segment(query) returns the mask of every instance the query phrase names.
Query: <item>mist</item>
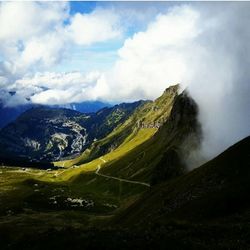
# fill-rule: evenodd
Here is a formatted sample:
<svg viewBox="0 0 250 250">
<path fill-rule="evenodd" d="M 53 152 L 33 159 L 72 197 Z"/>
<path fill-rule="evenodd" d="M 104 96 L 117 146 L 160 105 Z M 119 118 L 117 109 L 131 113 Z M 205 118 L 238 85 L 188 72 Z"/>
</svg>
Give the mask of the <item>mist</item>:
<svg viewBox="0 0 250 250">
<path fill-rule="evenodd" d="M 202 125 L 203 137 L 200 154 L 203 159 L 210 159 L 220 153 L 233 144 L 250 134 L 250 100 L 249 96 L 250 92 L 250 74 L 249 69 L 250 63 L 250 32 L 249 28 L 250 22 L 250 7 L 249 3 L 211 4 L 204 6 L 197 6 L 206 21 L 203 25 L 203 34 L 197 41 L 198 45 L 193 51 L 192 61 L 189 68 L 190 73 L 184 85 L 188 88 L 189 92 L 198 104 L 200 112 L 199 119 Z"/>
</svg>

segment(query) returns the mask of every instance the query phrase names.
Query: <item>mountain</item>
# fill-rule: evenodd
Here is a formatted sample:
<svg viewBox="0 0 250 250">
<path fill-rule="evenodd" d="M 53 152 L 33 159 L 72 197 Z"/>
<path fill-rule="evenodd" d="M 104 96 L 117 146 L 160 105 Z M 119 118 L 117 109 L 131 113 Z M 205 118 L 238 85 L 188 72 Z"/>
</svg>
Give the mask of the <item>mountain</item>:
<svg viewBox="0 0 250 250">
<path fill-rule="evenodd" d="M 7 125 L 9 123 L 13 121 L 21 114 L 27 110 L 31 108 L 31 106 L 27 105 L 22 105 L 15 107 L 4 107 L 2 103 L 0 101 L 0 129 Z"/>
<path fill-rule="evenodd" d="M 27 110 L 31 108 L 40 107 L 42 107 L 42 105 L 35 104 L 31 104 L 31 103 L 23 105 L 19 105 L 12 107 L 5 107 L 1 100 L 0 101 L 0 128 L 2 128 L 8 124 L 13 121 L 20 115 Z M 46 107 L 55 108 L 65 108 L 70 109 L 84 113 L 91 113 L 96 112 L 101 109 L 105 107 L 109 107 L 113 106 L 108 103 L 97 101 L 87 101 L 85 102 L 79 103 L 75 103 L 64 105 L 56 105 L 48 106 Z"/>
<path fill-rule="evenodd" d="M 97 185 L 94 192 L 102 192 L 107 195 L 107 187 L 114 191 L 114 182 L 98 175 L 94 176 L 90 173 L 85 173 L 79 184 L 75 186 L 75 180 L 69 183 L 70 187 L 53 183 L 28 180 L 24 182 L 26 193 L 25 205 L 33 203 L 32 207 L 26 208 L 27 213 L 18 210 L 16 203 L 20 197 L 15 194 L 15 203 L 8 215 L 3 214 L 0 224 L 1 240 L 1 246 L 5 249 L 66 249 L 70 247 L 74 249 L 99 249 L 100 245 L 105 249 L 222 249 L 249 249 L 250 209 L 249 195 L 250 187 L 249 181 L 250 175 L 250 159 L 249 155 L 250 137 L 247 137 L 207 163 L 183 175 L 153 186 L 134 200 L 126 198 L 126 205 L 115 211 L 113 217 L 110 212 L 106 213 L 102 207 L 102 217 L 98 211 L 92 217 L 90 212 L 82 212 L 79 207 L 72 208 L 65 213 L 61 204 L 55 203 L 55 210 L 51 204 L 49 208 L 43 206 L 49 201 L 60 202 L 59 195 L 73 195 L 73 191 L 84 192 L 84 188 L 88 192 L 93 188 L 92 184 L 94 179 L 99 179 L 99 189 Z M 29 194 L 34 186 L 36 196 Z M 46 196 L 39 196 L 39 191 L 48 196 L 48 201 L 46 201 Z M 39 213 L 36 214 L 34 209 L 38 209 Z M 56 191 L 51 194 L 51 188 Z M 91 224 L 87 219 L 89 215 Z M 111 206 L 111 200 L 107 203 Z M 14 228 L 12 223 L 16 223 Z"/>
<path fill-rule="evenodd" d="M 202 136 L 201 128 L 198 119 L 198 108 L 195 102 L 185 92 L 175 96 L 172 103 L 169 114 L 166 120 L 152 137 L 140 145 L 133 149 L 124 156 L 117 159 L 110 164 L 106 164 L 102 171 L 104 173 L 111 173 L 117 176 L 129 179 L 133 179 L 150 182 L 153 185 L 157 183 L 174 177 L 183 174 L 187 169 L 186 163 L 183 159 L 187 158 L 190 153 L 199 147 Z"/>
<path fill-rule="evenodd" d="M 26 111 L 16 119 L 16 120 L 5 127 L 0 132 L 0 142 L 1 154 L 18 157 L 25 157 L 29 159 L 38 161 L 62 157 L 63 155 L 79 153 L 84 145 L 86 140 L 86 133 L 81 121 L 88 118 L 87 116 L 79 112 L 65 109 L 54 109 L 42 107 L 40 108 L 33 108 Z"/>
<path fill-rule="evenodd" d="M 195 221 L 208 221 L 214 218 L 218 219 L 225 218 L 232 216 L 240 211 L 243 212 L 250 209 L 250 202 L 247 198 L 250 190 L 250 156 L 249 152 L 250 144 L 250 136 L 240 141 L 215 158 L 196 169 L 169 182 L 164 182 L 159 185 L 157 185 L 140 199 L 124 213 L 124 218 L 122 215 L 122 220 L 127 223 L 132 223 L 145 226 L 152 223 L 163 224 L 174 218 L 182 220 Z"/>
<path fill-rule="evenodd" d="M 136 103 L 115 105 L 114 107 L 104 108 L 95 113 L 84 114 L 73 110 L 43 107 L 33 108 L 26 111 L 15 120 L 0 131 L 0 147 L 2 156 L 27 158 L 34 161 L 54 161 L 69 156 L 73 157 L 75 155 L 81 152 L 97 138 L 101 138 L 112 131 L 115 126 L 125 120 L 137 106 L 141 105 L 144 102 L 140 101 Z"/>
<path fill-rule="evenodd" d="M 123 153 L 127 152 L 126 145 L 131 144 L 132 149 L 138 145 L 138 143 L 141 144 L 146 141 L 153 136 L 156 131 L 166 122 L 170 114 L 175 99 L 178 95 L 179 87 L 177 84 L 166 89 L 162 95 L 154 101 L 148 101 L 143 103 L 135 109 L 127 119 L 113 128 L 112 132 L 101 139 L 94 142 L 80 157 L 73 160 L 69 162 L 64 162 L 65 166 L 69 166 L 74 164 L 79 165 L 88 162 L 101 156 L 110 153 L 114 152 L 115 155 L 116 149 L 120 150 L 122 155 Z"/>
<path fill-rule="evenodd" d="M 100 171 L 101 173 L 131 180 L 146 182 L 153 184 L 169 179 L 182 174 L 188 169 L 183 158 L 187 158 L 191 152 L 199 147 L 202 136 L 201 128 L 197 118 L 198 116 L 198 107 L 191 97 L 185 92 L 178 94 L 178 85 L 167 88 L 164 92 L 163 95 L 153 102 L 149 102 L 137 108 L 131 116 L 124 123 L 120 125 L 104 138 L 95 142 L 79 157 L 72 160 L 56 163 L 59 167 L 61 165 L 68 166 L 77 165 L 79 166 L 101 156 L 105 159 L 106 163 L 100 162 L 103 167 Z"/>
<path fill-rule="evenodd" d="M 113 223 L 128 237 L 130 229 L 136 232 L 148 232 L 143 236 L 148 238 L 148 242 L 155 242 L 158 247 L 162 247 L 167 243 L 173 244 L 173 248 L 202 249 L 228 249 L 233 246 L 237 249 L 249 249 L 249 241 L 250 203 L 249 199 L 250 185 L 249 181 L 250 177 L 250 156 L 249 152 L 250 144 L 250 137 L 247 137 L 229 148 L 215 158 L 190 172 L 172 180 L 163 182 L 161 184 L 154 186 L 133 204 L 116 216 Z M 156 242 L 160 237 L 165 238 L 166 241 Z"/>
<path fill-rule="evenodd" d="M 60 108 L 65 108 L 75 110 L 84 113 L 91 113 L 96 112 L 101 109 L 106 107 L 110 107 L 114 106 L 110 104 L 105 102 L 97 101 L 84 101 L 86 102 L 76 103 L 72 103 L 65 105 L 58 105 L 55 107 Z"/>
<path fill-rule="evenodd" d="M 54 162 L 55 165 L 63 168 L 45 170 L 2 166 L 0 173 L 0 231 L 1 249 L 100 249 L 192 249 L 249 249 L 250 223 L 249 181 L 250 175 L 250 136 L 231 147 L 217 157 L 201 166 L 189 171 L 187 165 L 188 156 L 199 148 L 202 138 L 202 128 L 198 121 L 199 110 L 195 102 L 186 91 L 180 93 L 179 86 L 172 86 L 165 90 L 162 96 L 154 101 L 141 102 L 119 105 L 90 114 L 82 114 L 72 110 L 38 109 L 29 110 L 23 118 L 24 124 L 18 122 L 16 130 L 25 133 L 27 121 L 31 122 L 30 128 L 35 129 L 39 122 L 50 122 L 39 128 L 45 136 L 44 127 L 53 129 L 53 133 L 64 126 L 64 122 L 77 123 L 85 129 L 86 149 L 76 158 Z M 4 132 L 6 136 L 15 130 L 11 129 Z M 49 124 L 54 120 L 60 125 Z M 71 127 L 67 133 L 72 134 Z"/>
</svg>

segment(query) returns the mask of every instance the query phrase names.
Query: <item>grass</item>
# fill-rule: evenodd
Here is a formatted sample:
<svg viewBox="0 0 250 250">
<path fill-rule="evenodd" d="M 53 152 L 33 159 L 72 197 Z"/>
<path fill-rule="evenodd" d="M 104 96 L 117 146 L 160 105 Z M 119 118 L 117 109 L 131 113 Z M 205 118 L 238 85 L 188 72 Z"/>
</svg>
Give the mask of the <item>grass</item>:
<svg viewBox="0 0 250 250">
<path fill-rule="evenodd" d="M 96 175 L 95 171 L 99 165 L 104 166 L 122 156 L 149 138 L 155 133 L 155 129 L 142 129 L 131 139 L 123 143 L 120 147 L 104 156 L 105 163 L 100 158 L 96 159 L 91 162 L 77 166 L 77 167 L 47 171 L 46 170 L 28 169 L 23 170 L 19 168 L 2 168 L 0 176 L 0 199 L 1 203 L 0 208 L 0 215 L 5 216 L 11 216 L 14 218 L 27 221 L 31 220 L 36 210 L 50 215 L 57 216 L 57 220 L 62 220 L 65 215 L 64 211 L 75 212 L 75 217 L 79 219 L 84 212 L 86 221 L 95 221 L 96 215 L 108 216 L 113 215 L 114 211 L 126 206 L 138 198 L 138 196 L 148 188 L 142 186 L 129 183 L 125 183 Z M 68 198 L 75 199 L 83 199 L 94 203 L 94 206 L 86 207 L 77 206 L 73 208 L 71 203 L 67 201 Z M 39 220 L 40 215 L 35 218 Z"/>
<path fill-rule="evenodd" d="M 219 223 L 236 223 L 234 222 L 244 223 L 244 220 L 250 221 L 250 203 L 248 198 L 250 189 L 249 178 L 250 180 L 250 157 L 249 153 L 250 141 L 250 136 L 230 148 L 212 160 L 200 167 L 184 175 L 170 181 L 162 183 L 153 188 L 141 198 L 129 209 L 122 214 L 119 224 L 123 222 L 129 226 L 137 224 L 142 227 L 154 223 L 162 225 L 166 225 L 169 221 L 174 219 L 188 223 L 197 222 L 208 223 L 212 222 Z"/>
<path fill-rule="evenodd" d="M 122 143 L 118 148 L 111 152 L 103 156 L 103 158 L 107 163 L 104 164 L 102 160 L 99 158 L 85 164 L 77 165 L 79 167 L 75 168 L 71 168 L 67 170 L 64 170 L 63 174 L 56 178 L 59 180 L 68 180 L 71 178 L 73 178 L 79 174 L 91 171 L 95 171 L 99 165 L 108 165 L 108 164 L 117 160 L 128 153 L 129 152 L 149 139 L 154 135 L 157 130 L 154 128 L 149 128 L 147 129 L 140 129 L 137 134 L 127 138 L 127 140 Z M 77 159 L 71 160 L 58 162 L 54 163 L 56 167 L 57 166 L 64 166 L 68 168 L 71 167 L 79 162 L 79 158 Z"/>
<path fill-rule="evenodd" d="M 122 183 L 119 181 L 97 176 L 95 172 L 98 166 L 104 167 L 105 165 L 115 161 L 126 154 L 145 141 L 152 137 L 157 129 L 141 129 L 135 136 L 130 138 L 114 151 L 107 154 L 101 159 L 99 158 L 85 164 L 68 168 L 48 171 L 35 169 L 5 168 L 1 168 L 0 181 L 0 194 L 1 204 L 0 209 L 3 214 L 8 214 L 8 211 L 19 211 L 23 212 L 23 208 L 34 210 L 66 210 L 70 208 L 65 202 L 68 197 L 90 199 L 95 202 L 94 212 L 104 213 L 115 210 L 122 206 L 126 206 L 127 200 L 135 199 L 138 195 L 147 189 L 142 186 L 129 183 Z M 52 200 L 49 199 L 53 197 L 60 197 L 55 205 L 50 204 Z M 88 208 L 85 212 L 89 212 Z"/>
<path fill-rule="evenodd" d="M 179 147 L 189 132 L 190 121 L 185 120 L 180 126 L 172 115 L 172 105 L 175 100 L 177 91 L 175 86 L 174 91 L 170 89 L 154 102 L 148 102 L 106 137 L 94 143 L 94 146 L 85 151 L 82 155 L 75 159 L 54 163 L 65 168 L 49 171 L 28 169 L 24 171 L 17 169 L 4 168 L 0 180 L 0 223 L 0 234 L 6 242 L 14 242 L 14 247 L 22 249 L 22 244 L 30 246 L 34 244 L 33 239 L 37 241 L 37 233 L 41 239 L 38 247 L 46 246 L 50 242 L 55 243 L 55 249 L 59 246 L 65 249 L 66 239 L 76 245 L 89 247 L 97 242 L 114 249 L 128 249 L 134 241 L 136 248 L 149 242 L 155 247 L 159 245 L 159 249 L 165 249 L 162 244 L 166 233 L 171 234 L 171 230 L 162 229 L 162 222 L 166 219 L 160 215 L 168 203 L 164 197 L 174 197 L 183 184 L 180 182 L 163 192 L 167 184 L 150 188 L 150 193 L 148 187 L 120 181 L 97 175 L 95 172 L 100 165 L 102 174 L 119 177 L 136 181 L 149 182 L 154 168 L 160 161 L 166 149 L 173 146 Z M 136 124 L 138 120 L 149 123 L 160 119 L 170 119 L 168 123 L 160 128 L 138 128 Z M 185 244 L 179 244 L 179 239 L 173 243 L 170 237 L 167 241 L 168 246 L 185 246 Z M 97 155 L 109 146 L 114 146 L 113 150 L 109 150 L 101 157 Z M 133 225 L 143 220 L 142 225 L 146 225 L 146 230 L 142 227 L 138 230 Z M 180 224 L 175 222 L 177 228 L 183 226 L 182 219 Z M 121 227 L 117 227 L 117 223 L 121 225 Z M 98 248 L 103 247 L 99 243 Z M 176 120 L 181 120 L 181 116 Z"/>
<path fill-rule="evenodd" d="M 150 127 L 150 125 L 159 123 L 160 124 L 167 120 L 171 112 L 175 99 L 178 94 L 178 84 L 165 90 L 162 96 L 158 98 L 153 102 L 147 102 L 143 105 L 141 105 L 135 109 L 135 110 L 126 120 L 119 124 L 113 130 L 113 131 L 103 138 L 95 142 L 78 157 L 74 159 L 65 161 L 55 162 L 54 164 L 57 166 L 63 166 L 67 168 L 75 164 L 80 165 L 84 163 L 89 162 L 117 148 L 123 144 L 137 136 L 138 132 L 140 135 L 142 128 L 139 124 L 143 123 Z M 156 127 L 152 129 L 156 132 L 157 128 Z"/>
</svg>

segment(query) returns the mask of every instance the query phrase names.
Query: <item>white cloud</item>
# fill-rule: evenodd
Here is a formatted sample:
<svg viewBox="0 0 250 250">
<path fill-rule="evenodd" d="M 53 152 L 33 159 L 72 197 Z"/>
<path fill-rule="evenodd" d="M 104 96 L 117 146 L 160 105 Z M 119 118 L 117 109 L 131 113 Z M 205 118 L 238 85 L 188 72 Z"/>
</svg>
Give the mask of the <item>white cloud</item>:
<svg viewBox="0 0 250 250">
<path fill-rule="evenodd" d="M 2 2 L 0 5 L 0 54 L 4 63 L 0 66 L 6 75 L 12 82 L 12 78 L 21 77 L 25 73 L 33 69 L 37 70 L 41 67 L 51 67 L 52 64 L 57 62 L 62 53 L 64 38 L 62 30 L 64 21 L 68 16 L 68 3 L 33 2 Z"/>
<path fill-rule="evenodd" d="M 76 44 L 83 45 L 89 45 L 97 42 L 101 42 L 120 37 L 122 33 L 120 23 L 119 16 L 115 14 L 112 10 L 107 10 L 99 9 L 87 14 L 82 14 L 78 13 L 71 18 L 71 22 L 67 29 L 69 35 Z"/>
<path fill-rule="evenodd" d="M 65 18 L 67 18 L 68 12 L 68 7 L 67 3 L 62 3 L 26 2 L 2 2 L 0 5 L 0 41 L 5 42 L 27 39 L 35 35 L 39 35 L 47 31 L 48 29 L 55 28 L 59 25 L 60 26 Z"/>
<path fill-rule="evenodd" d="M 113 69 L 107 75 L 107 80 L 111 90 L 106 97 L 108 99 L 123 100 L 146 98 L 154 98 L 160 95 L 165 88 L 174 83 L 181 83 L 183 88 L 187 87 L 194 98 L 198 103 L 200 110 L 200 120 L 203 126 L 204 138 L 201 154 L 209 159 L 240 139 L 250 134 L 250 118 L 249 114 L 250 102 L 249 96 L 250 88 L 249 80 L 250 50 L 249 42 L 250 36 L 249 28 L 250 22 L 249 11 L 250 5 L 246 3 L 223 3 L 219 4 L 205 3 L 195 5 L 181 5 L 170 10 L 165 14 L 159 15 L 148 27 L 144 32 L 140 32 L 125 41 L 124 45 L 119 51 L 120 58 Z"/>
<path fill-rule="evenodd" d="M 106 98 L 118 100 L 121 99 L 128 100 L 142 98 L 155 98 L 160 95 L 165 88 L 171 84 L 183 82 L 188 69 L 188 65 L 186 56 L 183 52 L 187 50 L 190 42 L 197 37 L 200 31 L 197 25 L 199 18 L 199 13 L 188 6 L 184 6 L 171 9 L 168 13 L 159 15 L 154 22 L 150 23 L 146 31 L 137 33 L 133 37 L 126 40 L 123 47 L 118 52 L 120 57 L 111 71 L 107 73 L 108 84 L 117 89 L 115 93 L 111 91 Z"/>
<path fill-rule="evenodd" d="M 59 73 L 54 73 L 48 72 L 46 73 L 38 73 L 33 76 L 27 76 L 23 78 L 16 81 L 11 86 L 10 91 L 16 91 L 16 96 L 22 96 L 26 98 L 30 98 L 32 103 L 45 104 L 66 104 L 74 102 L 81 102 L 86 100 L 90 100 L 97 99 L 101 94 L 97 91 L 93 91 L 93 89 L 98 90 L 98 82 L 101 78 L 101 73 L 97 72 L 92 72 L 85 74 L 79 72 Z M 10 97 L 9 105 L 14 105 L 16 100 L 11 98 Z"/>
<path fill-rule="evenodd" d="M 69 16 L 69 4 L 62 2 L 2 2 L 0 5 L 0 56 L 3 62 L 0 66 L 0 74 L 3 70 L 10 80 L 10 82 L 21 77 L 28 72 L 35 72 L 49 69 L 68 57 L 70 57 L 69 51 L 77 45 L 88 46 L 98 42 L 104 42 L 110 39 L 120 38 L 122 30 L 119 24 L 119 16 L 115 14 L 113 10 L 98 9 L 88 14 L 83 14 L 77 13 L 73 15 Z M 82 59 L 87 61 L 87 58 Z"/>
</svg>

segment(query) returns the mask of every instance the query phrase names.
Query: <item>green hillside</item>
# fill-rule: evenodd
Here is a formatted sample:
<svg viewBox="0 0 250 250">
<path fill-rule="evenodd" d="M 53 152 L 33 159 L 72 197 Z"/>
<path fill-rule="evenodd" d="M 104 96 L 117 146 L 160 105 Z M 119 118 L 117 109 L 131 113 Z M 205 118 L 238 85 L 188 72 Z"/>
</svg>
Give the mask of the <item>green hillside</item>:
<svg viewBox="0 0 250 250">
<path fill-rule="evenodd" d="M 248 239 L 250 235 L 250 202 L 249 198 L 250 186 L 249 182 L 250 176 L 250 156 L 249 152 L 250 144 L 250 138 L 249 136 L 231 147 L 217 157 L 198 168 L 184 175 L 170 181 L 159 184 L 146 193 L 136 202 L 116 217 L 113 223 L 123 230 L 127 238 L 129 230 L 134 230 L 138 233 L 147 231 L 146 234 L 149 240 L 154 242 L 161 237 L 165 237 L 165 242 L 157 243 L 162 247 L 169 242 L 175 247 L 194 249 L 232 249 L 249 249 L 250 245 Z"/>
<path fill-rule="evenodd" d="M 150 249 L 249 249 L 250 210 L 249 195 L 250 159 L 249 154 L 250 136 L 231 147 L 214 159 L 194 170 L 170 181 L 166 181 L 152 187 L 139 198 L 127 199 L 127 205 L 116 211 L 114 218 L 110 205 L 117 206 L 118 201 L 107 197 L 107 187 L 109 187 L 109 195 L 126 198 L 118 190 L 115 183 L 111 179 L 104 181 L 100 175 L 95 177 L 90 173 L 80 176 L 76 183 L 69 185 L 47 184 L 43 182 L 27 180 L 21 184 L 26 186 L 26 203 L 22 204 L 26 210 L 25 215 L 17 210 L 1 217 L 0 232 L 3 249 L 66 249 L 71 246 L 75 249 L 97 249 L 101 246 L 105 249 L 139 249 L 143 248 Z M 88 192 L 100 192 L 99 202 L 96 210 L 80 207 L 71 208 L 67 207 L 60 207 L 60 203 L 56 206 L 56 211 L 52 209 L 54 200 L 44 208 L 45 202 L 41 197 L 27 196 L 28 186 L 32 189 L 35 184 L 43 193 L 64 188 L 67 196 L 73 192 L 79 196 L 84 189 Z M 109 205 L 108 209 L 101 205 L 101 201 Z M 94 177 L 98 179 L 91 190 Z M 80 190 L 79 183 L 83 183 Z M 27 209 L 27 204 L 31 205 Z"/>
<path fill-rule="evenodd" d="M 153 102 L 147 102 L 140 106 L 136 108 L 132 114 L 125 120 L 115 128 L 112 132 L 102 139 L 98 140 L 91 145 L 88 149 L 86 149 L 82 155 L 72 160 L 59 162 L 55 162 L 55 166 L 62 166 L 68 167 L 74 165 L 79 165 L 83 164 L 108 153 L 112 153 L 116 148 L 121 147 L 131 140 L 136 140 L 137 135 L 142 130 L 148 130 L 150 135 L 152 135 L 151 131 L 156 131 L 165 123 L 169 116 L 175 99 L 178 94 L 179 86 L 175 85 L 170 87 L 164 91 L 163 95 L 158 98 Z M 149 138 L 145 136 L 145 140 Z"/>
<path fill-rule="evenodd" d="M 119 159 L 106 164 L 105 168 L 103 169 L 103 173 L 111 173 L 116 176 L 129 179 L 133 179 L 155 183 L 183 174 L 186 170 L 185 162 L 182 159 L 186 157 L 190 152 L 198 147 L 201 139 L 201 129 L 197 120 L 198 110 L 196 105 L 192 99 L 185 93 L 182 93 L 174 98 L 173 104 L 167 120 L 151 138 L 132 150 L 127 154 Z M 176 157 L 179 164 L 172 166 L 168 164 L 172 157 L 171 152 L 175 152 Z"/>
<path fill-rule="evenodd" d="M 164 143 L 173 125 L 166 126 L 166 124 L 176 122 L 175 113 L 182 113 L 176 111 L 180 104 L 181 96 L 178 99 L 178 86 L 173 86 L 166 90 L 163 95 L 154 102 L 145 104 L 137 109 L 125 122 L 111 133 L 106 139 L 119 132 L 127 135 L 124 141 L 115 149 L 105 155 L 85 164 L 81 164 L 78 159 L 64 162 L 58 162 L 59 166 L 63 165 L 65 168 L 69 162 L 73 167 L 46 171 L 29 169 L 23 169 L 3 168 L 1 181 L 3 187 L 8 187 L 7 191 L 0 192 L 4 206 L 0 208 L 2 215 L 6 215 L 11 210 L 17 217 L 23 218 L 24 214 L 29 217 L 25 211 L 50 210 L 55 211 L 58 216 L 64 218 L 63 211 L 75 208 L 68 204 L 67 198 L 85 200 L 92 200 L 95 204 L 86 210 L 86 206 L 76 205 L 78 213 L 99 213 L 104 216 L 106 212 L 113 214 L 117 210 L 127 206 L 132 202 L 137 199 L 140 194 L 148 190 L 151 180 L 149 176 L 153 169 L 153 165 L 157 165 L 158 159 L 146 168 L 142 168 L 141 175 L 137 174 L 140 167 L 141 161 L 147 160 L 151 157 L 155 157 L 157 152 L 162 155 L 167 150 L 167 146 L 173 145 L 169 142 Z M 126 163 L 133 160 L 135 165 L 130 164 L 127 172 L 125 168 L 121 164 L 122 169 L 117 165 L 122 162 Z M 130 134 L 124 133 L 123 126 L 133 128 L 135 132 Z M 160 126 L 156 125 L 152 126 L 147 123 L 155 121 L 157 124 L 164 119 L 166 120 Z M 144 125 L 138 125 L 138 121 L 144 121 Z M 160 137 L 161 140 L 157 147 L 157 141 Z M 175 141 L 178 145 L 182 139 Z M 148 151 L 146 156 L 143 150 Z M 106 209 L 104 204 L 109 204 Z M 141 152 L 138 156 L 137 152 Z"/>
<path fill-rule="evenodd" d="M 250 208 L 250 201 L 246 198 L 250 190 L 250 185 L 249 181 L 250 175 L 250 156 L 249 152 L 250 144 L 250 137 L 247 137 L 204 165 L 192 171 L 169 182 L 165 182 L 154 187 L 151 191 L 146 194 L 135 204 L 125 212 L 123 219 L 127 223 L 135 223 L 139 225 L 144 226 L 153 222 L 164 224 L 170 219 L 176 218 L 184 220 L 194 221 L 208 221 L 212 218 L 218 218 L 231 216 L 239 211 L 243 211 Z"/>
<path fill-rule="evenodd" d="M 0 171 L 0 238 L 2 249 L 64 249 L 74 245 L 76 249 L 95 249 L 101 247 L 105 249 L 157 249 L 227 249 L 233 245 L 238 249 L 246 249 L 250 246 L 248 242 L 250 225 L 250 205 L 248 197 L 250 172 L 249 137 L 236 144 L 214 159 L 188 173 L 185 160 L 191 152 L 199 147 L 202 136 L 201 128 L 197 119 L 198 109 L 196 104 L 186 91 L 178 94 L 178 85 L 167 89 L 161 97 L 152 102 L 148 102 L 134 109 L 131 115 L 104 138 L 97 141 L 78 158 L 54 163 L 64 168 L 46 170 L 3 166 Z M 116 145 L 112 144 L 118 137 L 120 141 Z M 112 149 L 107 148 L 113 145 Z"/>
</svg>

